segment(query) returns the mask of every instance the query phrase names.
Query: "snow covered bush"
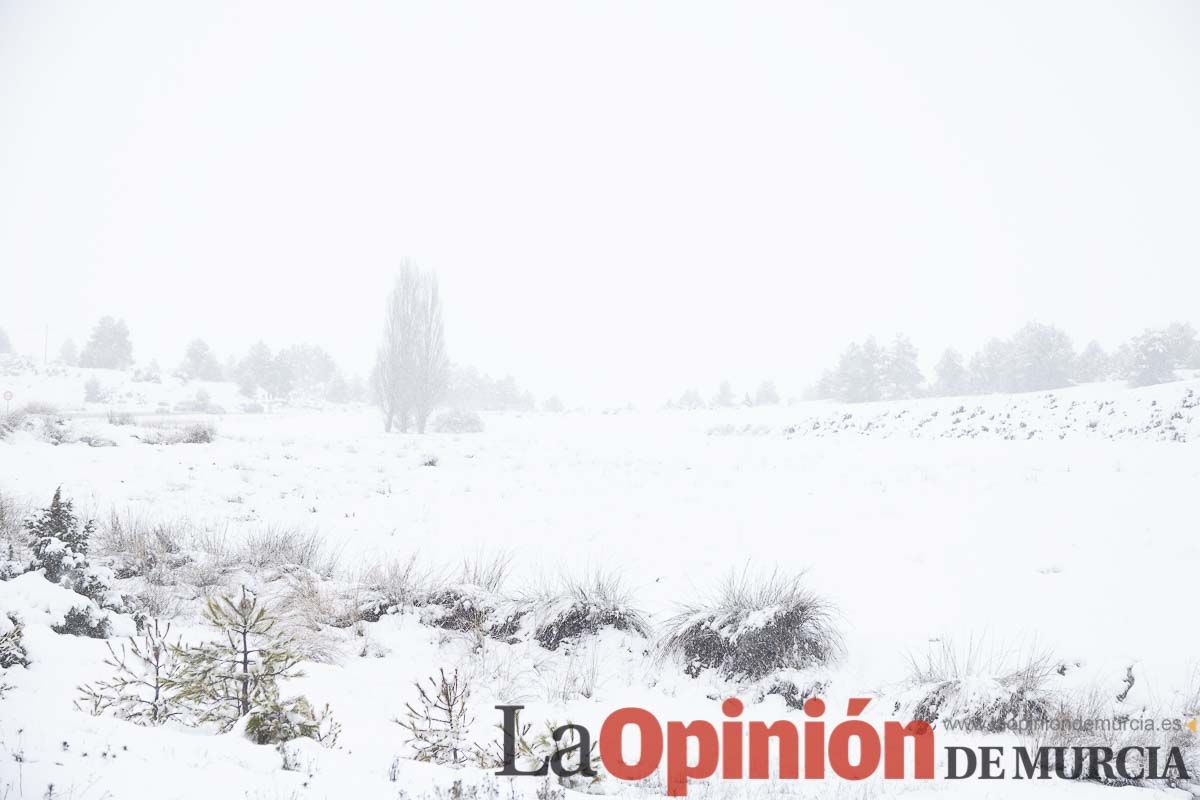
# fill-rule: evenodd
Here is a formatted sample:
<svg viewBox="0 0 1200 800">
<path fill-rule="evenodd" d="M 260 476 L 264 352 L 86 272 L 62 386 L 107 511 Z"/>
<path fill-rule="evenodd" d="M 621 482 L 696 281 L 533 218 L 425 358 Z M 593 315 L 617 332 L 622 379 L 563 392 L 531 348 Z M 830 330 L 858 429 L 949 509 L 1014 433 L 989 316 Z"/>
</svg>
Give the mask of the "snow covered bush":
<svg viewBox="0 0 1200 800">
<path fill-rule="evenodd" d="M 705 669 L 714 669 L 727 678 L 758 680 L 780 669 L 801 669 L 836 661 L 843 653 L 842 639 L 834 623 L 835 612 L 831 604 L 804 587 L 801 576 L 787 576 L 777 572 L 756 580 L 745 569 L 740 575 L 733 573 L 727 579 L 716 596 L 708 601 L 686 606 L 666 623 L 666 634 L 659 645 L 662 655 L 681 659 L 688 675 L 697 676 Z"/>
<path fill-rule="evenodd" d="M 111 623 L 107 616 L 96 613 L 91 605 L 72 606 L 65 615 L 62 622 L 51 627 L 53 631 L 60 634 L 102 639 L 108 638 L 111 633 Z"/>
<path fill-rule="evenodd" d="M 595 634 L 607 627 L 630 632 L 643 637 L 650 637 L 650 626 L 644 615 L 631 605 L 630 596 L 618 577 L 596 572 L 582 579 L 564 578 L 558 590 L 543 593 L 532 599 L 531 617 L 534 621 L 533 637 L 541 646 L 554 651 L 563 643 L 576 641 L 585 636 Z"/>
<path fill-rule="evenodd" d="M 170 693 L 169 685 L 178 672 L 179 664 L 169 643 L 170 623 L 162 627 L 157 619 L 152 624 L 143 626 L 141 641 L 129 636 L 127 644 L 122 644 L 119 651 L 107 642 L 110 655 L 104 662 L 115 671 L 114 678 L 80 686 L 81 698 L 75 705 L 97 716 L 111 710 L 119 717 L 145 726 L 158 726 L 180 716 L 181 710 Z"/>
<path fill-rule="evenodd" d="M 282 698 L 276 685 L 272 684 L 267 687 L 261 702 L 247 717 L 245 735 L 257 744 L 281 744 L 299 738 L 311 738 L 329 748 L 334 747 L 341 730 L 340 724 L 334 721 L 328 704 L 319 715 L 305 696 Z"/>
<path fill-rule="evenodd" d="M 179 428 L 167 430 L 157 429 L 148 430 L 138 437 L 145 443 L 155 445 L 195 444 L 205 444 L 213 442 L 217 435 L 215 426 L 210 423 L 196 423 Z"/>
<path fill-rule="evenodd" d="M 159 572 L 166 573 L 187 563 L 189 557 L 183 552 L 187 539 L 187 527 L 179 522 L 150 522 L 129 512 L 122 516 L 114 510 L 105 526 L 100 529 L 97 541 L 99 550 L 114 561 L 115 576 L 120 579 L 142 576 L 151 576 Z M 176 583 L 175 577 L 161 574 L 158 579 Z"/>
<path fill-rule="evenodd" d="M 1177 747 L 1189 776 L 1200 774 L 1200 742 L 1182 723 L 1195 717 L 1197 709 L 1181 706 L 1153 708 L 1115 701 L 1112 692 L 1089 686 L 1076 691 L 1059 693 L 1047 704 L 1046 723 L 1023 734 L 1028 746 L 1049 748 L 1049 769 L 1059 770 L 1066 779 L 1094 782 L 1110 786 L 1134 786 L 1184 788 L 1177 775 L 1168 775 L 1165 781 L 1128 779 L 1105 769 L 1099 753 L 1105 748 L 1114 752 L 1128 747 L 1126 770 L 1130 776 L 1149 770 L 1145 748 L 1159 747 L 1159 770 L 1164 769 L 1165 753 Z M 1160 717 L 1164 722 L 1175 721 L 1178 727 L 1165 724 L 1139 728 L 1129 721 Z"/>
<path fill-rule="evenodd" d="M 911 707 L 911 717 L 936 726 L 939 721 L 951 721 L 968 729 L 1000 732 L 1012 729 L 1016 723 L 1049 720 L 1055 698 L 1047 689 L 1047 684 L 1060 666 L 1049 654 L 1038 652 L 1023 655 L 989 651 L 982 640 L 971 639 L 964 648 L 957 647 L 952 640 L 944 640 L 931 647 L 922 657 L 911 656 L 909 682 L 914 688 L 901 703 Z"/>
<path fill-rule="evenodd" d="M 105 394 L 99 380 L 95 377 L 91 377 L 84 384 L 84 402 L 96 403 L 103 402 Z"/>
<path fill-rule="evenodd" d="M 18 617 L 11 612 L 0 617 L 0 668 L 6 669 L 15 666 L 28 666 L 29 662 L 22 643 L 23 627 Z"/>
<path fill-rule="evenodd" d="M 236 603 L 231 597 L 208 598 L 203 617 L 218 633 L 217 640 L 194 646 L 173 646 L 171 651 L 180 664 L 178 671 L 165 682 L 174 698 L 189 708 L 200 722 L 215 722 L 223 733 L 230 730 L 242 717 L 265 708 L 278 697 L 277 680 L 301 676 L 298 666 L 301 660 L 291 639 L 277 632 L 277 618 L 244 589 L 240 598 Z"/>
<path fill-rule="evenodd" d="M 467 682 L 459 677 L 456 669 L 448 679 L 444 670 L 439 670 L 439 679 L 428 678 L 429 690 L 419 682 L 415 684 L 418 691 L 418 707 L 406 703 L 406 720 L 395 720 L 410 733 L 409 743 L 416 753 L 416 760 L 460 767 L 471 759 L 471 747 L 467 740 L 467 731 L 473 722 L 467 706 L 471 690 Z"/>
<path fill-rule="evenodd" d="M 50 505 L 35 516 L 28 517 L 25 524 L 26 534 L 33 552 L 30 569 L 44 569 L 47 580 L 58 582 L 72 571 L 86 568 L 89 540 L 94 530 L 93 520 L 87 520 L 81 524 L 74 512 L 72 502 L 61 498 L 61 486 L 55 492 Z"/>
<path fill-rule="evenodd" d="M 434 419 L 431 426 L 436 433 L 479 433 L 484 431 L 484 424 L 482 419 L 477 413 L 467 410 L 449 410 L 439 413 Z"/>
<path fill-rule="evenodd" d="M 500 591 L 509 571 L 508 557 L 498 556 L 490 558 L 482 557 L 466 560 L 457 574 L 435 581 L 416 599 L 416 603 L 422 610 L 422 621 L 443 629 L 469 633 L 479 638 L 489 635 L 502 602 Z"/>
</svg>

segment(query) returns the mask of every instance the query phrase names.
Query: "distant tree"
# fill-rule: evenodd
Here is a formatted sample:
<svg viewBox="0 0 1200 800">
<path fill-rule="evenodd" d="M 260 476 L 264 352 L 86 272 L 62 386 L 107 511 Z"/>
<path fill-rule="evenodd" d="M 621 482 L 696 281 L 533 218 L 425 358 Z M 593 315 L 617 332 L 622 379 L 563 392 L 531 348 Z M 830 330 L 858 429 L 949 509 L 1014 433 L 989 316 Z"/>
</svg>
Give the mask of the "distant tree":
<svg viewBox="0 0 1200 800">
<path fill-rule="evenodd" d="M 295 385 L 295 380 L 291 364 L 285 356 L 284 351 L 280 351 L 270 362 L 262 379 L 261 386 L 266 392 L 269 399 L 278 400 L 287 398 L 291 393 Z"/>
<path fill-rule="evenodd" d="M 688 389 L 681 396 L 678 404 L 679 408 L 687 410 L 693 410 L 703 408 L 705 404 L 699 392 L 695 389 Z"/>
<path fill-rule="evenodd" d="M 1164 329 L 1163 333 L 1173 365 L 1177 368 L 1200 368 L 1200 346 L 1195 329 L 1190 324 L 1176 322 L 1169 325 Z"/>
<path fill-rule="evenodd" d="M 839 397 L 838 374 L 833 370 L 825 369 L 816 383 L 806 389 L 804 393 L 804 400 L 830 400 Z"/>
<path fill-rule="evenodd" d="M 191 380 L 218 381 L 222 379 L 222 372 L 221 367 L 215 355 L 209 346 L 204 340 L 197 338 L 190 342 L 187 347 L 180 371 L 183 376 Z"/>
<path fill-rule="evenodd" d="M 1071 385 L 1070 377 L 1075 364 L 1075 354 L 1070 338 L 1054 326 L 1031 322 L 1020 329 L 1011 340 L 1014 391 L 1023 392 L 1061 388 Z"/>
<path fill-rule="evenodd" d="M 561 399 L 557 395 L 553 395 L 544 401 L 543 406 L 543 411 L 550 413 L 561 413 L 566 409 Z"/>
<path fill-rule="evenodd" d="M 128 328 L 124 320 L 117 320 L 109 315 L 101 318 L 94 328 L 79 360 L 80 365 L 84 367 L 115 369 L 126 369 L 133 364 L 132 349 Z"/>
<path fill-rule="evenodd" d="M 730 382 L 726 380 L 721 382 L 716 393 L 713 398 L 712 405 L 715 407 L 730 407 L 734 405 L 735 401 L 735 397 Z"/>
<path fill-rule="evenodd" d="M 59 361 L 66 366 L 78 366 L 79 360 L 79 353 L 77 347 L 72 339 L 67 339 L 62 345 L 59 355 Z"/>
<path fill-rule="evenodd" d="M 10 338 L 4 329 L 0 327 L 0 355 L 5 355 L 13 353 L 13 347 Z"/>
<path fill-rule="evenodd" d="M 242 394 L 252 398 L 257 393 L 258 389 L 265 386 L 271 379 L 270 374 L 273 367 L 274 359 L 268 346 L 260 340 L 253 345 L 245 357 L 238 363 L 234 377 Z"/>
<path fill-rule="evenodd" d="M 955 396 L 965 394 L 970 390 L 970 376 L 964 364 L 962 354 L 951 348 L 947 348 L 935 368 L 936 379 L 935 388 L 936 394 L 940 396 Z"/>
<path fill-rule="evenodd" d="M 761 382 L 756 391 L 754 399 L 754 404 L 759 406 L 766 405 L 776 405 L 780 403 L 780 398 L 774 382 L 769 380 L 765 380 Z"/>
<path fill-rule="evenodd" d="M 1174 379 L 1174 362 L 1175 355 L 1172 351 L 1172 343 L 1165 331 L 1146 330 L 1143 334 L 1133 339 L 1129 344 L 1123 374 L 1130 386 L 1139 387 L 1168 382 Z"/>
<path fill-rule="evenodd" d="M 884 395 L 887 399 L 899 399 L 916 397 L 921 387 L 925 380 L 918 365 L 918 351 L 909 339 L 903 335 L 897 335 L 882 360 L 883 373 Z"/>
<path fill-rule="evenodd" d="M 325 396 L 331 383 L 340 376 L 338 368 L 332 357 L 321 347 L 309 344 L 297 344 L 280 351 L 279 356 L 288 366 L 297 390 L 303 394 L 315 397 Z"/>
<path fill-rule="evenodd" d="M 412 422 L 422 434 L 430 413 L 444 397 L 448 386 L 450 369 L 446 353 L 440 295 L 436 276 L 420 269 L 406 259 L 389 295 L 385 318 L 383 340 L 378 350 L 372 381 L 376 398 L 383 412 L 386 432 L 396 425 L 405 432 Z"/>
<path fill-rule="evenodd" d="M 1112 360 L 1097 341 L 1092 339 L 1076 359 L 1072 375 L 1073 381 L 1077 383 L 1089 383 L 1107 379 L 1112 374 Z"/>
<path fill-rule="evenodd" d="M 878 344 L 874 337 L 869 337 L 863 344 L 851 343 L 841 356 L 835 376 L 835 397 L 847 402 L 868 402 L 880 400 L 883 396 L 883 371 L 885 363 L 885 352 Z"/>
<path fill-rule="evenodd" d="M 1001 339 L 993 338 L 986 343 L 982 349 L 972 356 L 969 368 L 971 384 L 975 392 L 1009 392 L 1014 391 L 1012 348 L 1009 343 Z"/>
</svg>

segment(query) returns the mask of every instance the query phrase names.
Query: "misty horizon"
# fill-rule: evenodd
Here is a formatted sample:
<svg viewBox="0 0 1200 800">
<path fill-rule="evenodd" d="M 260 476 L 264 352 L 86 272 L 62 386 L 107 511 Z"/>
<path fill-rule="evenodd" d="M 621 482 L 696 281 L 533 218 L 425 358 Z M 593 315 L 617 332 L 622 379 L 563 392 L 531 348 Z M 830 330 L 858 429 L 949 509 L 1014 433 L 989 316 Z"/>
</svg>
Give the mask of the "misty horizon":
<svg viewBox="0 0 1200 800">
<path fill-rule="evenodd" d="M 402 259 L 409 256 L 440 277 L 450 359 L 577 404 L 659 402 L 693 386 L 706 394 L 725 378 L 744 391 L 769 378 L 794 397 L 816 380 L 851 340 L 909 335 L 927 371 L 946 346 L 969 352 L 1034 320 L 1060 326 L 1080 349 L 1093 338 L 1110 350 L 1146 328 L 1198 319 L 1200 243 L 1194 233 L 1200 181 L 1200 56 L 1190 44 L 1200 32 L 1200 9 L 1188 4 L 931 5 L 954 38 L 888 6 L 771 8 L 751 17 L 716 8 L 544 6 L 482 10 L 467 23 L 438 6 L 360 9 L 332 18 L 276 7 L 175 9 L 130 2 L 61 19 L 42 5 L 0 9 L 0 100 L 13 123 L 0 128 L 0 262 L 5 265 L 0 320 L 19 352 L 40 358 L 47 325 L 50 358 L 67 338 L 81 347 L 99 316 L 126 319 L 138 362 L 178 363 L 189 340 L 203 337 L 223 360 L 261 339 L 273 348 L 306 341 L 326 348 L 349 374 L 367 375 L 379 337 L 386 293 Z"/>
</svg>

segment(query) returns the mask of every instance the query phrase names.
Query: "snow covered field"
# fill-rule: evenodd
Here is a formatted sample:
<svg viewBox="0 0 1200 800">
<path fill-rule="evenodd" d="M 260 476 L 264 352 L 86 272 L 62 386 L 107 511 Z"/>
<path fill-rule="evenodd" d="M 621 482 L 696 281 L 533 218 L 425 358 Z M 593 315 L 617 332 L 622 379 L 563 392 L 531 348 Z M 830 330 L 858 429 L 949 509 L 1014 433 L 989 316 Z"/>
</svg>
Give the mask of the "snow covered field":
<svg viewBox="0 0 1200 800">
<path fill-rule="evenodd" d="M 838 713 L 849 696 L 871 696 L 880 719 L 911 695 L 909 660 L 946 645 L 960 650 L 980 641 L 999 660 L 1046 652 L 1061 669 L 1050 680 L 1115 696 L 1135 677 L 1120 710 L 1184 710 L 1200 658 L 1193 636 L 1200 548 L 1195 521 L 1200 475 L 1196 446 L 1200 414 L 1187 402 L 1199 381 L 1135 390 L 1106 385 L 1018 397 L 919 401 L 858 407 L 824 404 L 718 411 L 485 415 L 485 433 L 385 436 L 372 409 L 343 407 L 215 416 L 216 440 L 205 444 L 145 444 L 145 425 L 112 425 L 99 415 L 68 420 L 64 444 L 52 445 L 36 430 L 17 430 L 0 443 L 0 492 L 32 506 L 43 507 L 58 486 L 90 517 L 172 522 L 233 547 L 269 530 L 314 534 L 338 564 L 321 583 L 333 596 L 374 566 L 415 556 L 428 570 L 446 572 L 467 559 L 510 558 L 505 596 L 599 570 L 621 578 L 635 605 L 658 627 L 680 604 L 709 596 L 733 570 L 804 572 L 807 585 L 835 605 L 846 657 L 805 677 L 828 684 L 824 695 Z M 328 702 L 344 728 L 336 750 L 297 739 L 298 770 L 282 770 L 280 753 L 240 737 L 173 725 L 152 729 L 75 709 L 76 686 L 104 676 L 105 642 L 56 634 L 49 629 L 71 605 L 71 593 L 31 573 L 0 584 L 0 610 L 22 616 L 31 666 L 5 669 L 0 707 L 0 798 L 52 797 L 396 797 L 448 791 L 455 779 L 504 795 L 534 793 L 539 781 L 491 779 L 483 769 L 452 770 L 411 761 L 397 719 L 415 696 L 412 682 L 455 667 L 472 680 L 473 731 L 483 743 L 497 737 L 495 701 L 525 702 L 533 719 L 575 720 L 594 726 L 620 705 L 642 705 L 669 719 L 719 718 L 715 699 L 737 693 L 749 703 L 748 718 L 774 719 L 791 712 L 780 697 L 653 658 L 654 641 L 614 629 L 552 652 L 532 642 L 477 641 L 402 612 L 344 629 L 320 624 L 304 630 L 326 653 L 294 685 L 319 705 Z M 869 783 L 715 784 L 692 793 L 840 796 L 1054 794 L 1101 797 L 1116 791 L 1089 783 Z M 286 607 L 295 571 L 276 563 L 228 569 L 210 591 L 248 586 Z M 187 640 L 202 637 L 200 592 L 181 585 L 172 628 Z M 987 415 L 1001 415 L 1009 431 L 1037 430 L 1039 435 L 1000 436 L 978 431 Z M 607 781 L 603 791 L 653 795 L 654 788 Z M 132 633 L 132 618 L 113 614 L 116 633 Z M 77 440 L 82 433 L 116 445 L 92 447 Z M 145 589 L 134 577 L 121 590 Z M 972 425 L 978 435 L 950 435 Z"/>
</svg>

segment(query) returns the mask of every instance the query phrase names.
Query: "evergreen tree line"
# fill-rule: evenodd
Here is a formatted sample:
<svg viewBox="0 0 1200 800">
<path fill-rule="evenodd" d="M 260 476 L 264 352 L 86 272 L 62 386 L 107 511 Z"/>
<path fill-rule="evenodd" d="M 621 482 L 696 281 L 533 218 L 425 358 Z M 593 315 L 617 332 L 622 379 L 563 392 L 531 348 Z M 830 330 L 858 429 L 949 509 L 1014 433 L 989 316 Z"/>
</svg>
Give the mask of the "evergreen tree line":
<svg viewBox="0 0 1200 800">
<path fill-rule="evenodd" d="M 948 396 L 989 393 L 1014 393 L 1057 389 L 1088 382 L 1121 379 L 1135 387 L 1174 381 L 1176 369 L 1200 369 L 1200 341 L 1194 328 L 1188 323 L 1173 323 L 1161 329 L 1149 329 L 1127 341 L 1110 354 L 1094 339 L 1077 353 L 1069 336 L 1054 326 L 1031 321 L 1008 338 L 993 338 L 968 360 L 957 350 L 948 347 L 935 365 L 932 381 L 926 378 L 918 364 L 918 351 L 907 337 L 899 334 L 885 347 L 873 337 L 849 345 L 840 356 L 837 366 L 824 372 L 819 382 L 808 391 L 809 399 L 836 399 L 848 402 L 866 402 L 928 396 Z"/>
</svg>

